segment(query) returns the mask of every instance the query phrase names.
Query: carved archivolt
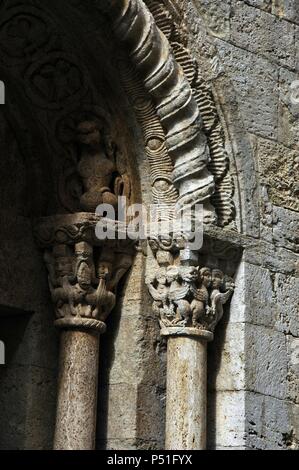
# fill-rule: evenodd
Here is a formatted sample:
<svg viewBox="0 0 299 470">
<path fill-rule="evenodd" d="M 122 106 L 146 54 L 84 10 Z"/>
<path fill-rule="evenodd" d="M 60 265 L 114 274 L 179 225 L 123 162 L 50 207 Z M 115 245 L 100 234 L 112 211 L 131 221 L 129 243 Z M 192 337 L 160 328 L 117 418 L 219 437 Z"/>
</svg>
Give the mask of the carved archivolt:
<svg viewBox="0 0 299 470">
<path fill-rule="evenodd" d="M 234 192 L 234 183 L 229 171 L 229 160 L 225 147 L 224 133 L 210 87 L 201 77 L 198 64 L 187 48 L 188 35 L 181 20 L 179 25 L 165 6 L 163 1 L 147 0 L 146 5 L 140 0 L 123 1 L 103 2 L 113 18 L 116 35 L 124 42 L 140 79 L 138 96 L 138 87 L 134 89 L 133 83 L 126 75 L 125 80 L 127 91 L 132 94 L 138 118 L 144 129 L 151 127 L 152 133 L 156 132 L 156 138 L 146 136 L 146 150 L 151 167 L 154 201 L 165 202 L 171 205 L 176 196 L 175 188 L 179 194 L 178 207 L 204 202 L 206 210 L 205 222 L 216 222 L 213 212 L 208 202 L 209 199 L 216 210 L 218 225 L 234 227 L 235 209 L 233 200 Z M 175 6 L 170 8 L 177 20 L 179 7 Z M 154 179 L 157 171 L 164 175 L 161 179 Z M 173 166 L 171 176 L 169 156 L 172 158 Z M 159 124 L 155 118 L 155 112 L 159 119 L 162 129 L 158 129 Z M 172 7 L 172 2 L 167 2 L 168 8 Z M 150 97 L 156 105 L 150 105 Z M 145 88 L 150 96 L 145 97 Z M 161 130 L 165 132 L 163 141 Z"/>
<path fill-rule="evenodd" d="M 176 60 L 181 66 L 189 82 L 203 121 L 203 129 L 208 140 L 210 155 L 210 160 L 208 164 L 208 168 L 215 180 L 215 191 L 211 199 L 211 201 L 216 210 L 218 219 L 218 225 L 222 226 L 226 226 L 232 223 L 235 218 L 235 208 L 233 200 L 234 192 L 234 183 L 229 170 L 229 160 L 225 146 L 225 138 L 223 128 L 218 113 L 210 86 L 204 80 L 201 76 L 198 63 L 192 56 L 188 48 L 188 37 L 184 22 L 184 17 L 183 2 L 175 2 L 167 0 L 146 0 L 146 4 L 152 13 L 159 28 L 164 34 L 168 40 Z"/>
<path fill-rule="evenodd" d="M 139 0 L 114 1 L 104 2 L 106 9 L 112 18 L 115 31 L 118 38 L 125 43 L 131 59 L 146 89 L 154 101 L 162 125 L 166 132 L 166 144 L 174 165 L 173 175 L 173 181 L 179 193 L 178 207 L 193 206 L 197 203 L 204 204 L 206 211 L 206 222 L 215 222 L 216 218 L 214 211 L 209 201 L 215 190 L 214 179 L 207 167 L 209 160 L 209 150 L 207 140 L 203 130 L 203 125 L 198 106 L 194 97 L 189 83 L 182 68 L 175 59 L 167 39 L 157 26 L 153 17 L 143 2 Z"/>
</svg>

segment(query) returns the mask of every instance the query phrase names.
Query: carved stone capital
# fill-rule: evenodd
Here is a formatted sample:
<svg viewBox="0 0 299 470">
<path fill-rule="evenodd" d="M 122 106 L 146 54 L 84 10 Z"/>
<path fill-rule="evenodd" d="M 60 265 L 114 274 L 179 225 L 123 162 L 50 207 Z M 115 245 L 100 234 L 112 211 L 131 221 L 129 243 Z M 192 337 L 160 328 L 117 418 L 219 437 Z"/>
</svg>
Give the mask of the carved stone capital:
<svg viewBox="0 0 299 470">
<path fill-rule="evenodd" d="M 156 273 L 147 282 L 150 294 L 154 300 L 153 305 L 153 310 L 159 319 L 162 332 L 165 336 L 183 334 L 196 335 L 196 330 L 201 337 L 204 331 L 211 341 L 216 326 L 223 315 L 223 306 L 230 298 L 234 290 L 234 285 L 233 280 L 218 269 L 211 269 L 207 267 L 179 266 L 172 265 L 167 267 L 160 267 Z"/>
<path fill-rule="evenodd" d="M 60 328 L 83 329 L 91 329 L 103 334 L 106 329 L 105 321 L 113 309 L 116 303 L 116 291 L 119 281 L 132 264 L 134 252 L 134 245 L 132 241 L 124 240 L 99 240 L 96 236 L 96 224 L 103 223 L 101 219 L 91 214 L 84 213 L 78 214 L 52 217 L 40 220 L 35 231 L 40 244 L 45 250 L 44 258 L 49 274 L 48 278 L 51 295 L 55 308 L 55 325 Z"/>
</svg>

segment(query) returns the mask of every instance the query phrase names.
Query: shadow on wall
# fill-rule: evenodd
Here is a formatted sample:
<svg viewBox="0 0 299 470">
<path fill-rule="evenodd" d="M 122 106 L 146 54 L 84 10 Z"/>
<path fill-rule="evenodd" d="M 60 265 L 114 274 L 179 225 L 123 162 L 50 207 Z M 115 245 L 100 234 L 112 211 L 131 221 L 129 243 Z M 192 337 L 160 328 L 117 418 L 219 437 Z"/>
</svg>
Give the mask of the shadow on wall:
<svg viewBox="0 0 299 470">
<path fill-rule="evenodd" d="M 225 311 L 222 320 L 217 326 L 215 337 L 214 341 L 208 344 L 208 403 L 207 426 L 207 450 L 216 450 L 217 444 L 217 428 L 216 424 L 217 404 L 217 394 L 216 390 L 217 382 L 217 377 L 221 367 L 227 328 L 229 323 L 229 305 L 225 307 Z"/>
<path fill-rule="evenodd" d="M 27 406 L 26 402 L 25 377 L 26 371 L 18 359 L 19 353 L 32 313 L 27 312 L 0 305 L 0 330 L 1 340 L 5 348 L 5 364 L 1 365 L 0 359 L 0 400 L 1 404 L 0 417 L 1 426 L 0 435 L 0 449 L 7 450 L 12 449 L 19 449 L 23 447 L 24 433 L 22 422 L 25 423 Z"/>
</svg>

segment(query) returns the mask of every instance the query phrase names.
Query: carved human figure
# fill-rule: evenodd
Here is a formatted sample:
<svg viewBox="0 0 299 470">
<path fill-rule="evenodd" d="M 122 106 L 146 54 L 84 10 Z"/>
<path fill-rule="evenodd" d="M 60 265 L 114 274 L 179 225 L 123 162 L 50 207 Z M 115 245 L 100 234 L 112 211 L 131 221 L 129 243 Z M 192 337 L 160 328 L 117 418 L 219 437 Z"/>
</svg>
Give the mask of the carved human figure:
<svg viewBox="0 0 299 470">
<path fill-rule="evenodd" d="M 165 269 L 161 269 L 150 280 L 148 284 L 149 291 L 154 300 L 153 306 L 153 310 L 156 315 L 160 317 L 162 321 L 168 321 L 168 317 L 173 313 L 169 307 L 169 287 L 167 282 L 166 271 Z"/>
<path fill-rule="evenodd" d="M 71 312 L 71 308 L 68 301 L 71 290 L 71 281 L 73 278 L 73 257 L 69 247 L 62 245 L 58 245 L 53 248 L 53 253 L 45 252 L 44 259 L 49 272 L 48 279 L 52 300 L 55 306 L 56 316 L 60 318 L 72 313 Z"/>
<path fill-rule="evenodd" d="M 86 301 L 91 307 L 92 312 L 91 313 L 92 318 L 105 322 L 112 309 L 114 308 L 116 302 L 116 298 L 115 294 L 107 289 L 107 285 L 112 276 L 113 265 L 110 258 L 104 255 L 103 253 L 98 262 L 97 274 L 98 282 L 98 286 L 91 293 L 86 296 Z"/>
<path fill-rule="evenodd" d="M 75 244 L 75 257 L 76 261 L 75 270 L 75 285 L 73 286 L 69 296 L 69 301 L 71 305 L 71 309 L 73 310 L 75 315 L 85 317 L 91 317 L 91 307 L 86 299 L 87 295 L 91 294 L 94 290 L 93 285 L 96 283 L 93 256 L 93 247 L 87 243 L 83 242 Z"/>
<path fill-rule="evenodd" d="M 82 180 L 84 192 L 80 199 L 80 204 L 83 210 L 89 212 L 95 212 L 96 208 L 101 204 L 109 204 L 116 208 L 118 200 L 112 187 L 115 179 L 116 166 L 112 158 L 108 156 L 104 141 L 101 124 L 95 120 L 81 122 L 77 128 L 77 139 L 80 146 L 81 153 L 78 165 L 78 173 Z"/>
<path fill-rule="evenodd" d="M 224 282 L 225 278 L 223 272 L 217 269 L 212 269 L 212 291 L 210 297 L 211 307 L 211 311 L 214 319 L 212 327 L 213 329 L 223 316 L 223 306 L 229 299 L 233 293 L 234 289 L 234 282 L 230 279 L 227 280 L 227 284 Z M 227 288 L 226 292 L 222 293 L 221 290 Z"/>
<path fill-rule="evenodd" d="M 175 311 L 176 313 L 174 321 L 175 325 L 181 323 L 187 325 L 191 318 L 191 307 L 189 301 L 187 300 L 190 290 L 190 286 L 187 280 L 189 273 L 180 273 L 179 268 L 172 266 L 167 269 L 167 280 L 170 286 L 169 293 L 169 298 L 175 307 Z M 183 277 L 180 275 L 183 274 Z"/>
<path fill-rule="evenodd" d="M 192 317 L 192 326 L 197 327 L 201 325 L 204 318 L 207 313 L 208 315 L 209 308 L 208 304 L 209 300 L 209 293 L 208 289 L 211 285 L 212 275 L 211 270 L 205 267 L 200 270 L 198 274 L 199 288 L 193 286 L 192 290 L 194 298 L 191 303 Z"/>
</svg>

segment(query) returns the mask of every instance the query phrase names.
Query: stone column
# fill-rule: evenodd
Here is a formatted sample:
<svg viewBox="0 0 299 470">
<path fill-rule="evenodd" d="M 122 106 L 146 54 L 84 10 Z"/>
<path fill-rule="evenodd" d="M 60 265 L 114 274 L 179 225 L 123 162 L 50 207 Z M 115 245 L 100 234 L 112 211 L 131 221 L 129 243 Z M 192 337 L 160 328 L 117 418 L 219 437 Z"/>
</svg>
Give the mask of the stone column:
<svg viewBox="0 0 299 470">
<path fill-rule="evenodd" d="M 194 449 L 201 450 L 206 448 L 207 378 L 207 342 L 213 340 L 213 334 L 209 332 L 201 331 L 194 328 L 174 328 L 162 329 L 161 335 L 167 337 L 167 392 L 166 415 L 166 437 L 165 448 L 168 450 Z"/>
<path fill-rule="evenodd" d="M 60 347 L 60 353 L 57 408 L 54 446 L 54 450 L 91 450 L 95 448 L 97 404 L 99 350 L 100 337 L 98 331 L 94 330 L 81 331 L 82 330 L 64 330 L 61 332 Z"/>
<path fill-rule="evenodd" d="M 45 249 L 45 261 L 49 274 L 49 285 L 52 299 L 55 309 L 55 326 L 61 330 L 57 412 L 54 443 L 54 450 L 93 450 L 95 446 L 96 430 L 100 335 L 106 331 L 106 320 L 116 303 L 116 291 L 119 280 L 131 265 L 133 258 L 132 246 L 125 240 L 119 241 L 97 240 L 95 227 L 101 222 L 95 216 L 86 214 L 77 214 L 70 216 L 59 216 L 42 221 L 38 231 L 38 240 Z"/>
<path fill-rule="evenodd" d="M 162 336 L 167 337 L 167 387 L 166 410 L 166 441 L 165 446 L 167 450 L 202 450 L 206 449 L 207 422 L 207 342 L 213 340 L 215 327 L 223 314 L 223 306 L 229 299 L 233 291 L 233 282 L 219 270 L 206 267 L 174 265 L 160 267 L 148 283 L 150 293 L 154 300 L 153 309 L 160 321 Z"/>
</svg>

